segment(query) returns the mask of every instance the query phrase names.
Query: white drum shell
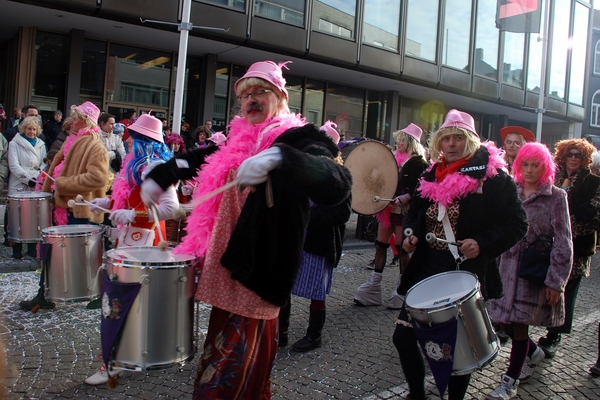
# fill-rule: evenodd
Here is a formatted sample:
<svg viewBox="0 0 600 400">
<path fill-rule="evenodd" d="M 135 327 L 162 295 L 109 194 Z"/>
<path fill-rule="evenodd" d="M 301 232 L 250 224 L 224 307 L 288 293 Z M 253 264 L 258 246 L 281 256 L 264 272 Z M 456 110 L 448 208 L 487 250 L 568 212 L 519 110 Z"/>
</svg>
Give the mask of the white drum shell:
<svg viewBox="0 0 600 400">
<path fill-rule="evenodd" d="M 480 292 L 478 279 L 474 274 L 464 271 L 451 271 L 432 276 L 418 283 L 407 292 L 406 299 L 406 308 L 412 318 L 419 326 L 424 328 L 446 322 L 456 316 L 458 320 L 457 329 L 458 329 L 453 362 L 453 375 L 464 375 L 481 369 L 496 357 L 500 349 L 500 343 L 494 331 L 483 299 Z"/>
<path fill-rule="evenodd" d="M 194 312 L 195 272 L 193 266 L 195 257 L 190 255 L 173 255 L 171 249 L 163 251 L 156 247 L 134 247 L 110 250 L 106 254 L 106 272 L 110 278 L 119 282 L 140 282 L 142 286 L 126 318 L 117 347 L 113 365 L 131 370 L 144 371 L 166 369 L 181 365 L 194 357 L 195 351 L 193 343 L 193 316 Z"/>
<path fill-rule="evenodd" d="M 23 192 L 7 196 L 9 213 L 8 220 L 8 237 L 10 241 L 24 243 L 32 243 L 39 242 L 42 230 L 52 226 L 52 206 L 53 194 L 45 192 Z"/>
<path fill-rule="evenodd" d="M 98 285 L 94 285 L 97 272 L 102 264 L 103 240 L 103 228 L 95 225 L 65 225 L 46 228 L 42 230 L 42 242 L 51 244 L 51 250 L 46 277 L 47 297 L 52 300 L 59 301 L 74 301 L 89 300 L 98 297 Z"/>
</svg>

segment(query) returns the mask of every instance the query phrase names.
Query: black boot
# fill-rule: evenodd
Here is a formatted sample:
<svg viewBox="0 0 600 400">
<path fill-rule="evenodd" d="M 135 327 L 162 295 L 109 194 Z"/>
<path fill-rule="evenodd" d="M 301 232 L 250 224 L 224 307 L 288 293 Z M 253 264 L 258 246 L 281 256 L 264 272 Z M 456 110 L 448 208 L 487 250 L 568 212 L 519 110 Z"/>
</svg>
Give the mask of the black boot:
<svg viewBox="0 0 600 400">
<path fill-rule="evenodd" d="M 278 348 L 286 347 L 288 344 L 288 331 L 290 322 L 291 306 L 291 297 L 285 306 L 281 307 L 278 320 L 279 320 L 279 341 Z"/>
<path fill-rule="evenodd" d="M 321 336 L 326 317 L 326 310 L 316 310 L 310 309 L 309 324 L 306 336 L 292 345 L 292 351 L 299 352 L 305 352 L 320 347 L 322 342 Z"/>
<path fill-rule="evenodd" d="M 14 243 L 12 246 L 12 255 L 14 259 L 21 259 L 23 258 L 22 247 L 22 243 Z"/>
<path fill-rule="evenodd" d="M 544 352 L 546 358 L 553 358 L 555 355 L 559 344 L 561 340 L 561 334 L 559 333 L 549 331 L 545 337 L 541 337 L 538 341 L 538 345 Z"/>
<path fill-rule="evenodd" d="M 29 311 L 33 311 L 35 308 L 35 313 L 39 309 L 55 309 L 55 303 L 46 300 L 44 294 L 44 288 L 40 287 L 37 295 L 31 300 L 27 301 L 23 301 L 19 303 L 19 307 L 23 309 Z"/>
</svg>

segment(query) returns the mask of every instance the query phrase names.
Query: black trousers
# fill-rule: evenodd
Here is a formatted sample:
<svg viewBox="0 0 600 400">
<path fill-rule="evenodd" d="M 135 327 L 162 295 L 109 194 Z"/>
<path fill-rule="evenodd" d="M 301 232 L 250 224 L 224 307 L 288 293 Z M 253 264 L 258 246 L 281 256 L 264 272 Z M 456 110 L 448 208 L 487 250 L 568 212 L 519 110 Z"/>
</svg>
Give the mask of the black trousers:
<svg viewBox="0 0 600 400">
<path fill-rule="evenodd" d="M 570 334 L 572 330 L 574 311 L 576 300 L 582 277 L 578 277 L 571 280 L 566 285 L 564 294 L 565 298 L 565 321 L 563 325 L 556 327 L 547 328 L 548 333 L 549 332 Z"/>
</svg>

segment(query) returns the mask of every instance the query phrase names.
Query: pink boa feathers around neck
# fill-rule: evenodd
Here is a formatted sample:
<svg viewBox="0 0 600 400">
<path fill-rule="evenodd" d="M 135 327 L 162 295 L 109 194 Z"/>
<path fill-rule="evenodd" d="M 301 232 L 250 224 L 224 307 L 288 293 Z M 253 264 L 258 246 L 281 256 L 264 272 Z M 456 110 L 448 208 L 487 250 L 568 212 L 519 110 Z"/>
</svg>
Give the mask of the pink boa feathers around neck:
<svg viewBox="0 0 600 400">
<path fill-rule="evenodd" d="M 124 209 L 126 208 L 127 200 L 129 199 L 134 188 L 129 185 L 126 175 L 127 166 L 133 158 L 133 153 L 128 153 L 125 157 L 123 161 L 121 170 L 118 175 L 114 180 L 112 188 L 112 193 L 111 198 L 113 201 L 113 210 Z"/>
<path fill-rule="evenodd" d="M 200 183 L 194 194 L 195 197 L 199 197 L 216 189 L 226 184 L 228 176 L 231 170 L 237 170 L 244 160 L 270 147 L 278 136 L 290 128 L 306 125 L 305 119 L 299 115 L 287 114 L 266 121 L 258 125 L 251 125 L 244 118 L 236 117 L 230 122 L 228 139 L 219 150 L 206 158 L 206 162 L 195 180 Z M 204 256 L 208 248 L 211 236 L 223 195 L 219 194 L 196 206 L 187 220 L 186 234 L 181 244 L 174 249 L 174 253 L 183 254 L 193 254 L 199 257 Z M 279 124 L 263 134 L 260 133 L 274 123 Z M 219 238 L 223 240 L 228 240 L 228 238 Z"/>
<path fill-rule="evenodd" d="M 447 206 L 456 200 L 466 197 L 469 194 L 476 192 L 480 184 L 480 180 L 471 177 L 458 172 L 449 175 L 441 182 L 436 181 L 430 182 L 421 177 L 418 189 L 422 197 L 427 198 L 437 203 Z M 496 147 L 493 143 L 488 141 L 482 144 L 489 151 L 489 160 L 486 166 L 486 172 L 485 177 L 481 180 L 482 182 L 497 175 L 499 168 L 502 168 L 507 164 L 501 156 L 502 151 Z"/>
<path fill-rule="evenodd" d="M 407 153 L 400 153 L 400 152 L 396 150 L 394 153 L 398 167 L 400 167 L 402 166 L 404 162 L 410 158 L 410 155 Z"/>
</svg>

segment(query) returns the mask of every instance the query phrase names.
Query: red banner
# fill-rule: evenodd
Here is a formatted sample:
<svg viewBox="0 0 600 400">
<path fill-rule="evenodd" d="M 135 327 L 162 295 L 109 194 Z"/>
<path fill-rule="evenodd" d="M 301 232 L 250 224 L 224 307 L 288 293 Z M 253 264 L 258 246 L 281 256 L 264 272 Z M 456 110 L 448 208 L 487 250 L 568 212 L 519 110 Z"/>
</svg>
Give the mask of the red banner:
<svg viewBox="0 0 600 400">
<path fill-rule="evenodd" d="M 498 0 L 497 6 L 496 25 L 498 29 L 511 32 L 528 33 L 526 32 L 537 33 L 540 31 L 542 0 Z"/>
</svg>

